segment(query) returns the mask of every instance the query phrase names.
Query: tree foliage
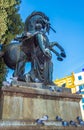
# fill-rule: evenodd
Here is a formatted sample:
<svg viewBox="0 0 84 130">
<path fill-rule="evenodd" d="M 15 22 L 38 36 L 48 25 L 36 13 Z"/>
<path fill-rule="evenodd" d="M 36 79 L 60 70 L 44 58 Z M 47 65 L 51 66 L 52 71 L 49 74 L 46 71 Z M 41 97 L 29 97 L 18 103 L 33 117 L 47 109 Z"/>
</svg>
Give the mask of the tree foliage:
<svg viewBox="0 0 84 130">
<path fill-rule="evenodd" d="M 13 40 L 16 36 L 17 34 L 21 34 L 23 30 L 23 25 L 24 25 L 21 18 L 19 13 L 18 13 L 21 1 L 22 0 L 0 0 L 0 43 L 3 44 L 9 44 L 11 40 Z M 2 59 L 0 59 L 0 84 L 5 78 L 5 77 L 7 70 L 6 72 L 6 67 Z"/>
<path fill-rule="evenodd" d="M 0 88 L 1 86 L 3 81 L 6 80 L 7 69 L 4 63 L 3 59 L 0 59 Z"/>
<path fill-rule="evenodd" d="M 1 0 L 0 3 L 0 41 L 2 44 L 6 44 L 10 43 L 11 40 L 15 38 L 17 34 L 21 34 L 23 30 L 23 25 L 19 12 L 18 14 L 19 8 L 19 6 L 21 2 L 20 0 Z"/>
</svg>

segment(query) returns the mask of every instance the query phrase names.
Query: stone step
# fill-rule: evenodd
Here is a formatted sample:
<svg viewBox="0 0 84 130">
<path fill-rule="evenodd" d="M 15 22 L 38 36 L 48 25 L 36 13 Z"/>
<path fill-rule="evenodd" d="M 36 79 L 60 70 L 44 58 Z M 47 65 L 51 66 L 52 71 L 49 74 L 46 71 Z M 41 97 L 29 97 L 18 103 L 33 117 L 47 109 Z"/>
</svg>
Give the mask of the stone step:
<svg viewBox="0 0 84 130">
<path fill-rule="evenodd" d="M 44 125 L 38 124 L 34 121 L 26 121 L 18 120 L 20 121 L 16 120 L 12 121 L 14 120 L 9 121 L 11 120 L 1 120 L 0 123 L 0 130 L 84 130 L 84 126 L 80 126 L 78 125 L 77 127 L 73 126 L 72 128 L 72 126 L 68 126 L 66 127 L 62 126 L 62 123 L 61 122 L 51 121 L 44 121 Z"/>
<path fill-rule="evenodd" d="M 0 130 L 84 130 L 84 127 L 69 127 L 57 126 L 59 127 L 55 126 L 3 126 L 5 127 L 0 126 Z"/>
</svg>

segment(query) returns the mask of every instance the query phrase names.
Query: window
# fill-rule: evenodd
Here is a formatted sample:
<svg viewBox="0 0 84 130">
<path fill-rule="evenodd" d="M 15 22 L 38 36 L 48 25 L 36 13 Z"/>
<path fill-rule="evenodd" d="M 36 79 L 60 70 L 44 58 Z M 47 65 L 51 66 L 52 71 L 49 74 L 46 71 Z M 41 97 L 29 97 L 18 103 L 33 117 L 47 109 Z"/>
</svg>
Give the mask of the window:
<svg viewBox="0 0 84 130">
<path fill-rule="evenodd" d="M 84 95 L 84 91 L 83 91 L 80 93 Z"/>
<path fill-rule="evenodd" d="M 82 90 L 83 88 L 83 86 L 81 84 L 79 87 L 79 90 Z"/>
<path fill-rule="evenodd" d="M 84 111 L 84 105 L 82 105 L 83 109 Z"/>
<path fill-rule="evenodd" d="M 78 80 L 82 80 L 82 76 L 80 76 L 82 75 L 78 76 Z"/>
<path fill-rule="evenodd" d="M 84 98 L 82 98 L 82 103 L 84 103 Z"/>
</svg>

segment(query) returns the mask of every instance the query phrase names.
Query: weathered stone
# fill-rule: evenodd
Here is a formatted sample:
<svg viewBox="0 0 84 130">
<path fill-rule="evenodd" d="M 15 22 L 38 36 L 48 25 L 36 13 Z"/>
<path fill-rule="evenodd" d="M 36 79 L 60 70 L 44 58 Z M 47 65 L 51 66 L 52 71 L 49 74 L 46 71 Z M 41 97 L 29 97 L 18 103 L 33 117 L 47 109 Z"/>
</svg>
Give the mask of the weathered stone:
<svg viewBox="0 0 84 130">
<path fill-rule="evenodd" d="M 1 120 L 0 123 L 0 130 L 83 130 L 84 128 L 84 127 L 79 126 L 75 127 L 76 126 L 71 127 L 73 126 L 63 127 L 61 122 L 51 121 L 44 122 L 44 125 L 38 125 L 34 122 L 36 121 L 31 121 L 33 122 L 26 120 L 22 121 L 24 120 L 18 120 L 20 121 L 16 120 L 3 120 L 5 121 Z"/>
<path fill-rule="evenodd" d="M 80 106 L 79 104 L 81 97 L 80 95 L 67 93 L 66 92 L 64 93 L 56 92 L 52 92 L 46 89 L 30 88 L 29 86 L 28 88 L 24 87 L 12 87 L 8 88 L 2 88 L 0 92 L 1 97 L 0 100 L 0 118 L 3 119 L 15 119 L 19 120 L 21 119 L 36 120 L 38 118 L 42 117 L 43 115 L 47 115 L 49 116 L 49 120 L 55 120 L 55 117 L 58 115 L 62 117 L 63 119 L 68 121 L 71 120 L 76 120 L 77 115 L 78 116 L 81 116 Z"/>
</svg>

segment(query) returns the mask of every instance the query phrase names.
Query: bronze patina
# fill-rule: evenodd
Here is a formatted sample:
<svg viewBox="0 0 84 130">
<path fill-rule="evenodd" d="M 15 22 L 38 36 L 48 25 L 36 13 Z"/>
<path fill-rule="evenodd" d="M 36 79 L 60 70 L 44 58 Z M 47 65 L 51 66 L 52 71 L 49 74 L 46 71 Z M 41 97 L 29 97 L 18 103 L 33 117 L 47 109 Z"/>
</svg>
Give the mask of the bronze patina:
<svg viewBox="0 0 84 130">
<path fill-rule="evenodd" d="M 49 18 L 43 13 L 41 12 L 32 12 L 30 16 L 28 16 L 25 22 L 24 32 L 21 37 L 14 38 L 16 42 L 11 43 L 8 45 L 3 45 L 1 48 L 1 52 L 0 50 L 1 57 L 3 57 L 5 64 L 9 67 L 15 70 L 13 76 L 18 78 L 19 81 L 26 81 L 26 77 L 24 73 L 25 67 L 25 63 L 27 62 L 31 62 L 31 69 L 27 74 L 29 83 L 30 82 L 40 82 L 46 84 L 52 84 L 53 65 L 52 61 L 52 53 L 50 52 L 54 52 L 56 54 L 57 58 L 57 60 L 62 61 L 66 56 L 65 52 L 61 45 L 59 43 L 55 42 L 49 42 L 49 40 L 47 34 L 47 33 L 49 34 L 51 28 L 55 33 L 55 31 L 51 26 Z M 59 50 L 60 52 L 57 51 L 52 47 L 56 46 Z"/>
</svg>

